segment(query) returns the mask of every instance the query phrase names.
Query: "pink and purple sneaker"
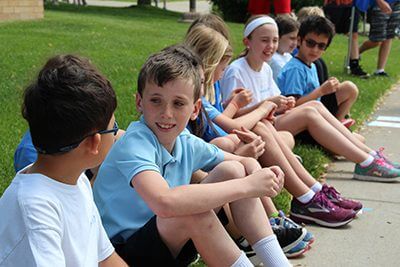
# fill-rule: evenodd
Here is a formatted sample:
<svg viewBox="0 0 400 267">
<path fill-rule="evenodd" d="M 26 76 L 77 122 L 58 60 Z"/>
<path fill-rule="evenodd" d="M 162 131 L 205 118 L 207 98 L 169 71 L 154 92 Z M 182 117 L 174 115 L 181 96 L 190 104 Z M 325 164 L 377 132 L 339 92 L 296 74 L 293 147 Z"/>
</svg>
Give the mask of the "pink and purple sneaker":
<svg viewBox="0 0 400 267">
<path fill-rule="evenodd" d="M 323 226 L 330 227 L 334 228 L 343 226 L 349 223 L 355 218 L 356 214 L 355 210 L 349 209 L 345 209 L 336 205 L 337 204 L 332 203 L 322 191 L 318 191 L 314 196 L 309 202 L 304 204 L 299 201 L 294 197 L 291 204 L 291 217 L 295 222 L 300 223 L 315 223 Z"/>
</svg>

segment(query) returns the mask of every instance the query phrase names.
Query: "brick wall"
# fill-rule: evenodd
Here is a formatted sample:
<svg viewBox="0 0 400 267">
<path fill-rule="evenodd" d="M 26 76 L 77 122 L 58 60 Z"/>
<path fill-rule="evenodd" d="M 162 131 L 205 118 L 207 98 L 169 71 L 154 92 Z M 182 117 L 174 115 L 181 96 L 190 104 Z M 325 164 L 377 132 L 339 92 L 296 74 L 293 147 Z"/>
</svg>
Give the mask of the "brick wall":
<svg viewBox="0 0 400 267">
<path fill-rule="evenodd" d="M 43 4 L 43 0 L 0 0 L 0 21 L 9 20 L 15 20 L 36 19 L 43 18 L 44 12 Z"/>
</svg>

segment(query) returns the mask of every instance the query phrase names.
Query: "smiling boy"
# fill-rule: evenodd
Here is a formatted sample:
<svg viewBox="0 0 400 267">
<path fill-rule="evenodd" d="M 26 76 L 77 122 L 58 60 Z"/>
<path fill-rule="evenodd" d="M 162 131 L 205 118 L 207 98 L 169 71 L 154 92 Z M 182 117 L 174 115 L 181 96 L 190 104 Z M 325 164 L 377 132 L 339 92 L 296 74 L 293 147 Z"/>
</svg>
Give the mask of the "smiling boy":
<svg viewBox="0 0 400 267">
<path fill-rule="evenodd" d="M 264 263 L 269 266 L 285 266 L 289 265 L 270 227 L 259 197 L 264 195 L 275 196 L 282 186 L 283 180 L 282 171 L 277 167 L 266 168 L 262 169 L 255 160 L 226 153 L 190 134 L 185 128 L 189 120 L 197 118 L 201 105 L 200 94 L 201 88 L 200 69 L 201 65 L 198 59 L 190 50 L 183 46 L 173 46 L 153 55 L 146 61 L 139 74 L 136 107 L 142 114 L 140 121 L 131 123 L 125 134 L 113 147 L 100 169 L 94 187 L 94 196 L 107 232 L 117 251 L 130 266 L 187 266 L 199 253 L 208 265 L 219 266 L 252 266 L 245 254 L 238 248 L 223 227 L 216 214 L 221 215 L 219 208 L 230 201 L 234 219 L 246 238 Z M 210 172 L 201 184 L 190 184 L 191 174 L 200 169 Z"/>
</svg>

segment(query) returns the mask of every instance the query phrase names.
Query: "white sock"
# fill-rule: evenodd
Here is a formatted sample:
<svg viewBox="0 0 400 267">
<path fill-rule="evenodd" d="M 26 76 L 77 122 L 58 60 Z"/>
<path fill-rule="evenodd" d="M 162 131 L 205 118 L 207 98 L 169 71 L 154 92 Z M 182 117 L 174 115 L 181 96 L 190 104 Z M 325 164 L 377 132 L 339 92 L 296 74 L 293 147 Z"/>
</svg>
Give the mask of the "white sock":
<svg viewBox="0 0 400 267">
<path fill-rule="evenodd" d="M 253 265 L 250 261 L 246 256 L 244 252 L 242 250 L 240 257 L 230 266 L 233 267 L 252 267 Z"/>
<path fill-rule="evenodd" d="M 384 72 L 384 69 L 377 69 L 375 72 L 375 73 L 379 73 Z"/>
<path fill-rule="evenodd" d="M 291 266 L 288 260 L 284 254 L 281 248 L 275 235 L 271 235 L 262 239 L 255 243 L 252 247 L 265 266 L 274 267 Z"/>
<path fill-rule="evenodd" d="M 373 156 L 374 158 L 377 154 L 378 153 L 374 150 L 371 150 L 369 153 L 369 155 Z"/>
<path fill-rule="evenodd" d="M 359 163 L 361 166 L 362 167 L 366 167 L 370 165 L 374 160 L 374 157 L 370 155 L 367 156 L 369 157 L 365 160 Z"/>
<path fill-rule="evenodd" d="M 316 182 L 311 188 L 312 191 L 316 193 L 322 190 L 322 184 L 318 182 Z"/>
<path fill-rule="evenodd" d="M 308 192 L 298 197 L 297 196 L 297 200 L 304 204 L 307 203 L 314 197 L 315 193 L 313 190 L 309 190 Z"/>
</svg>

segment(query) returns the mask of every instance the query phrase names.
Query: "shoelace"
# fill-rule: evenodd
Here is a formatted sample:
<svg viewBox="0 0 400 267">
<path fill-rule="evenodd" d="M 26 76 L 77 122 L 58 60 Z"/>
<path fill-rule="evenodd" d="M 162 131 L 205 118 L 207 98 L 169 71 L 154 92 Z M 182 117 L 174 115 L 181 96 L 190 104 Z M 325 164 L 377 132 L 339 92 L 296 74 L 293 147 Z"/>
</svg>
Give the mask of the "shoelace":
<svg viewBox="0 0 400 267">
<path fill-rule="evenodd" d="M 376 159 L 376 161 L 377 165 L 391 169 L 392 167 L 393 169 L 393 166 L 389 164 L 384 160 L 386 159 L 380 158 Z"/>
<path fill-rule="evenodd" d="M 285 213 L 281 210 L 279 210 L 280 224 L 285 227 L 290 228 L 302 228 L 292 220 L 290 218 L 286 217 Z"/>
<path fill-rule="evenodd" d="M 317 193 L 315 197 L 316 202 L 321 203 L 323 208 L 324 207 L 330 209 L 339 208 L 333 203 L 321 192 L 322 193 Z"/>
<path fill-rule="evenodd" d="M 331 197 L 337 199 L 342 199 L 342 198 L 339 192 L 333 187 L 327 185 L 323 187 L 322 191 L 327 195 L 333 196 Z"/>
</svg>

